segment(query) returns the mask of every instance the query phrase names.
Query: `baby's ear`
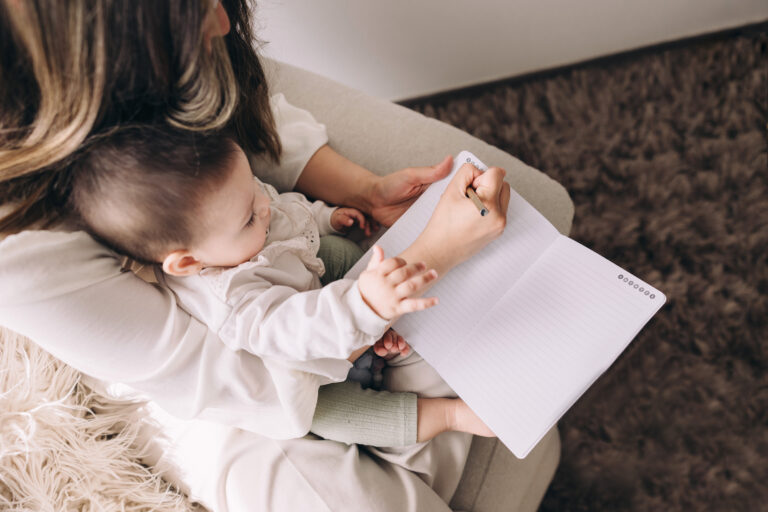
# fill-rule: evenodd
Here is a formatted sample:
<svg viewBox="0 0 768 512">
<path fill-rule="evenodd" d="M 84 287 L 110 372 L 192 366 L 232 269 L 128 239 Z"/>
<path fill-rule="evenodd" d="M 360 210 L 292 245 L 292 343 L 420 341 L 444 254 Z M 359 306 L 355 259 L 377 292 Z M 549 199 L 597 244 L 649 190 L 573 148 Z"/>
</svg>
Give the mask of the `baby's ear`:
<svg viewBox="0 0 768 512">
<path fill-rule="evenodd" d="M 176 276 L 187 276 L 199 273 L 203 267 L 202 263 L 198 260 L 187 250 L 176 250 L 165 257 L 162 263 L 163 271 L 168 274 Z"/>
</svg>

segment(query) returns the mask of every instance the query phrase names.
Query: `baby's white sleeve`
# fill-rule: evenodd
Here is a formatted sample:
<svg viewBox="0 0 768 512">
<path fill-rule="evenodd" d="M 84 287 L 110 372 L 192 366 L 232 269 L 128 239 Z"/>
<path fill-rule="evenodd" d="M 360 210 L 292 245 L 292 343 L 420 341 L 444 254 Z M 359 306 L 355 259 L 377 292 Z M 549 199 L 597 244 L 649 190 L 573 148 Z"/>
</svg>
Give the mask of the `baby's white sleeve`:
<svg viewBox="0 0 768 512">
<path fill-rule="evenodd" d="M 338 208 L 329 206 L 322 201 L 318 200 L 312 203 L 310 207 L 311 211 L 319 230 L 319 235 L 323 236 L 331 234 L 343 234 L 343 232 L 338 231 L 333 228 L 331 222 L 332 213 Z"/>
<path fill-rule="evenodd" d="M 293 189 L 307 163 L 315 153 L 328 142 L 328 138 L 325 126 L 315 120 L 311 113 L 289 104 L 282 93 L 271 96 L 270 102 L 274 116 L 276 127 L 282 146 L 282 151 L 279 163 L 275 163 L 266 154 L 248 154 L 249 160 L 253 173 L 262 180 L 276 187 L 279 192 L 286 192 Z"/>
<path fill-rule="evenodd" d="M 378 316 L 363 300 L 355 280 L 341 279 L 321 288 L 298 292 L 295 288 L 281 284 L 281 270 L 273 267 L 261 266 L 248 262 L 228 271 L 225 283 L 204 275 L 189 276 L 184 278 L 164 277 L 186 308 L 213 328 L 217 328 L 219 336 L 233 350 L 245 350 L 261 357 L 284 361 L 303 361 L 336 360 L 345 362 L 344 372 L 338 374 L 339 380 L 343 380 L 349 367 L 346 360 L 352 352 L 378 340 L 389 326 L 389 321 Z"/>
</svg>

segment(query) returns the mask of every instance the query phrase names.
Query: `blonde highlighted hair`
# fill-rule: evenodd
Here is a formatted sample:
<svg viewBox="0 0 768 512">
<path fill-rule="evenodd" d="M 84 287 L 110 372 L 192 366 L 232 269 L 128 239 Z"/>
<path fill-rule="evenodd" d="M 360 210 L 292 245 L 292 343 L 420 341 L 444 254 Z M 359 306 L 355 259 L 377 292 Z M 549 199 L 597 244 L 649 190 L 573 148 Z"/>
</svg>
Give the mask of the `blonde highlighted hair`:
<svg viewBox="0 0 768 512">
<path fill-rule="evenodd" d="M 244 0 L 230 0 L 221 2 L 232 22 L 229 35 L 211 40 L 211 51 L 205 49 L 202 27 L 206 17 L 212 15 L 210 0 L 136 0 L 128 2 L 108 0 L 0 0 L 0 203 L 6 210 L 0 221 L 0 233 L 18 232 L 34 224 L 51 224 L 61 215 L 69 189 L 68 169 L 91 137 L 101 137 L 125 124 L 169 125 L 173 128 L 198 131 L 228 127 L 247 151 L 266 152 L 277 161 L 281 150 L 269 104 L 267 85 L 254 45 L 249 9 Z"/>
</svg>

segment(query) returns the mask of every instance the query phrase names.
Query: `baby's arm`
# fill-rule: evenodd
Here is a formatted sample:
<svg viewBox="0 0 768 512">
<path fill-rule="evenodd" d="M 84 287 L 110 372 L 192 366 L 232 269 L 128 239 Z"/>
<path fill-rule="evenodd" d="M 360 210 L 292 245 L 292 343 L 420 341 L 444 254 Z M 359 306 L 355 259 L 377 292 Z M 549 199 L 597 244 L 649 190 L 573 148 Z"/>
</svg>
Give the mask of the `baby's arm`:
<svg viewBox="0 0 768 512">
<path fill-rule="evenodd" d="M 244 349 L 256 355 L 282 360 L 305 361 L 330 358 L 344 361 L 356 350 L 373 345 L 386 331 L 391 320 L 403 313 L 428 307 L 436 303 L 436 299 L 411 298 L 436 277 L 418 264 L 407 265 L 399 258 L 384 259 L 378 247 L 368 269 L 361 275 L 359 281 L 344 279 L 333 282 L 321 288 L 301 292 L 285 284 L 287 277 L 284 269 L 251 261 L 219 273 L 208 273 L 185 277 L 161 276 L 163 282 L 173 289 L 185 309 L 211 326 L 232 350 Z"/>
<path fill-rule="evenodd" d="M 283 361 L 309 361 L 329 358 L 344 361 L 356 350 L 372 345 L 387 330 L 389 322 L 375 313 L 362 299 L 356 281 L 348 279 L 337 280 L 321 288 L 300 292 L 285 283 L 286 270 L 254 263 L 247 263 L 226 271 L 229 277 L 223 282 L 215 280 L 215 275 L 206 276 L 200 275 L 181 278 L 160 276 L 174 291 L 185 308 L 213 328 L 232 350 L 245 350 L 253 354 Z M 344 380 L 347 370 L 338 374 L 338 380 Z"/>
</svg>

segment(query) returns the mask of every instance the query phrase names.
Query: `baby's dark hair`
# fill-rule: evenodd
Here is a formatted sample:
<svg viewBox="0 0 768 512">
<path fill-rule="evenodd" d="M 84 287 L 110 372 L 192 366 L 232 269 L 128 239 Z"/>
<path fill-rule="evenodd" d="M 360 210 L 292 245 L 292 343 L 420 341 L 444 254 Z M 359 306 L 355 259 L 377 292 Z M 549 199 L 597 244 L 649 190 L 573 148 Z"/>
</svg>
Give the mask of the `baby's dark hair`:
<svg viewBox="0 0 768 512">
<path fill-rule="evenodd" d="M 201 221 L 199 215 L 204 199 L 233 172 L 230 164 L 240 146 L 221 132 L 196 132 L 144 126 L 127 127 L 90 142 L 72 167 L 72 183 L 69 205 L 87 232 L 113 249 L 144 263 L 160 262 L 168 254 L 177 249 L 188 249 L 196 243 Z"/>
</svg>

